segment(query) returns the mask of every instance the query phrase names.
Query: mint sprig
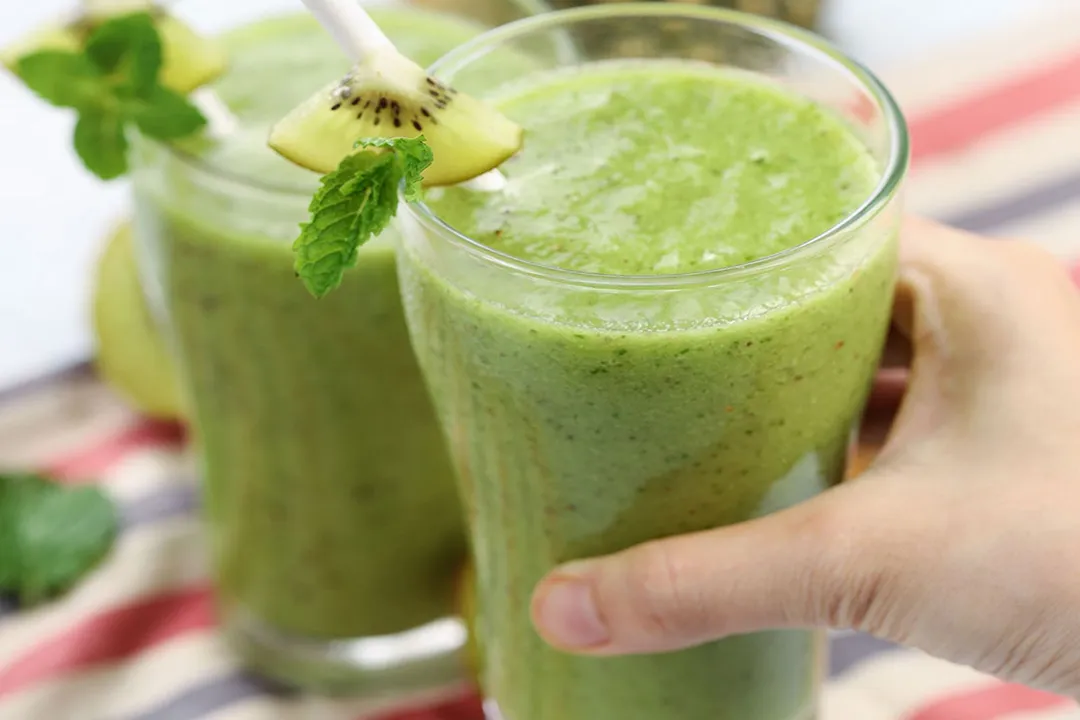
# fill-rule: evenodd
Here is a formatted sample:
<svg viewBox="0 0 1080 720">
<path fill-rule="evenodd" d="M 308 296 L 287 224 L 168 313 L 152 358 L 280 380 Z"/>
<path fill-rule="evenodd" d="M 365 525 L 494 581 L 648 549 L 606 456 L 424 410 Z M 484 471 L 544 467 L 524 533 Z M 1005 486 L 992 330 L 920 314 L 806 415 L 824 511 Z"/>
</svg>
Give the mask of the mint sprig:
<svg viewBox="0 0 1080 720">
<path fill-rule="evenodd" d="M 17 64 L 17 75 L 37 95 L 54 106 L 76 110 L 78 116 L 74 137 L 75 150 L 86 167 L 103 180 L 110 180 L 127 173 L 127 130 L 134 123 L 144 135 L 160 140 L 173 140 L 194 134 L 207 124 L 207 120 L 187 98 L 163 86 L 160 81 L 163 58 L 162 42 L 151 13 L 137 12 L 108 19 L 91 31 L 81 52 L 42 50 L 21 57 Z"/>
<path fill-rule="evenodd" d="M 87 486 L 72 488 L 62 486 L 36 474 L 0 475 L 0 592 L 15 594 L 26 606 L 39 603 L 69 590 L 102 560 L 111 548 L 118 533 L 119 519 L 114 503 L 99 489 Z"/>
<path fill-rule="evenodd" d="M 433 154 L 422 135 L 414 138 L 373 138 L 360 140 L 355 147 L 374 148 L 345 157 L 336 170 L 324 176 L 309 208 L 311 221 L 301 225 L 301 233 L 293 245 L 296 272 L 308 291 L 316 297 L 321 297 L 340 285 L 344 272 L 355 264 L 359 248 L 372 237 L 381 233 L 396 214 L 398 203 L 398 187 L 403 184 L 405 200 L 412 201 L 421 198 L 422 172 L 433 162 Z"/>
</svg>

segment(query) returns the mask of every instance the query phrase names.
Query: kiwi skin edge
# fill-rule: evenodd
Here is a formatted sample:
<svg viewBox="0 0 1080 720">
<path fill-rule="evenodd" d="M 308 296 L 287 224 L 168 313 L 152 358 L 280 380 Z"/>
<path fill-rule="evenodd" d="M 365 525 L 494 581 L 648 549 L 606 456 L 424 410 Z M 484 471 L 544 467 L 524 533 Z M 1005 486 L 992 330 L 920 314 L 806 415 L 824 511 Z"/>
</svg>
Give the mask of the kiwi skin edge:
<svg viewBox="0 0 1080 720">
<path fill-rule="evenodd" d="M 345 157 L 357 151 L 355 143 L 358 138 L 424 137 L 435 159 L 424 173 L 424 185 L 429 186 L 452 185 L 477 177 L 495 168 L 519 151 L 523 143 L 523 130 L 488 104 L 445 85 L 427 75 L 423 69 L 394 51 L 371 55 L 343 78 L 320 89 L 278 122 L 270 132 L 269 144 L 274 150 L 295 164 L 322 174 L 333 172 Z"/>
</svg>

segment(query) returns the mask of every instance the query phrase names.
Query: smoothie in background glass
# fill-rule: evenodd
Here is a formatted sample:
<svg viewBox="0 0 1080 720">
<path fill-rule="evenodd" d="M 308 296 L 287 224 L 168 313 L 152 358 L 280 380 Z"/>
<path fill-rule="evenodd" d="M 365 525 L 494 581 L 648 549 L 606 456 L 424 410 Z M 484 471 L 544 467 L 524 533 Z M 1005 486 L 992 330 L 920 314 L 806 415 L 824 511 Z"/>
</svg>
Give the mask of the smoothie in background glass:
<svg viewBox="0 0 1080 720">
<path fill-rule="evenodd" d="M 392 232 L 367 246 L 337 292 L 317 302 L 295 278 L 291 247 L 320 177 L 279 158 L 265 143 L 270 125 L 318 85 L 348 69 L 349 63 L 310 15 L 302 14 L 260 21 L 226 35 L 232 65 L 214 89 L 240 119 L 240 131 L 219 142 L 187 143 L 180 152 L 140 139 L 133 162 L 139 259 L 151 305 L 163 320 L 176 354 L 200 463 L 214 578 L 225 629 L 250 664 L 288 683 L 324 690 L 381 692 L 457 680 L 463 629 L 453 616 L 453 584 L 466 552 L 463 520 L 444 443 L 412 353 L 400 303 Z M 374 15 L 401 49 L 424 64 L 482 30 L 481 26 L 453 16 L 383 8 Z"/>
<path fill-rule="evenodd" d="M 810 631 L 778 631 L 735 637 L 674 653 L 620 658 L 583 658 L 558 652 L 540 641 L 529 620 L 529 599 L 539 578 L 560 563 L 623 549 L 644 541 L 743 521 L 804 501 L 842 480 L 853 425 L 860 415 L 886 333 L 894 282 L 900 184 L 906 168 L 907 144 L 903 120 L 886 90 L 868 73 L 810 35 L 784 25 L 726 11 L 658 5 L 625 5 L 560 12 L 496 30 L 436 63 L 435 74 L 470 94 L 485 96 L 526 129 L 525 150 L 500 168 L 509 181 L 503 190 L 435 189 L 403 216 L 399 270 L 413 344 L 450 443 L 469 520 L 475 565 L 478 640 L 489 713 L 504 720 L 811 720 L 823 674 L 824 636 Z M 636 32 L 646 38 L 659 22 L 682 31 L 679 53 L 612 60 L 582 50 L 578 58 L 507 84 L 484 82 L 493 51 L 528 47 L 556 32 L 563 42 Z M 725 50 L 725 66 L 695 61 L 701 48 Z"/>
</svg>

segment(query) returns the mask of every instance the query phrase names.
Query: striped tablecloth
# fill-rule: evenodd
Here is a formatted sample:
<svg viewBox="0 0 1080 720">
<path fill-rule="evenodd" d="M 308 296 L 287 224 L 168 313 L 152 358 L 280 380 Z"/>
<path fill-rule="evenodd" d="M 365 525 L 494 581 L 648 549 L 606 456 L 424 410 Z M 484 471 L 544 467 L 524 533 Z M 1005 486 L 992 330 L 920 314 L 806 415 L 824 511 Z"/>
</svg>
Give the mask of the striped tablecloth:
<svg viewBox="0 0 1080 720">
<path fill-rule="evenodd" d="M 63 600 L 29 612 L 0 601 L 0 720 L 370 720 L 479 720 L 479 705 L 468 691 L 403 715 L 349 701 L 289 695 L 242 671 L 217 634 L 196 512 L 196 486 L 179 428 L 145 421 L 128 410 L 84 368 L 0 397 L 0 467 L 44 468 L 72 482 L 100 482 L 122 503 L 124 534 L 112 555 L 98 571 Z M 908 202 L 914 210 L 993 236 L 1025 237 L 1043 244 L 1070 262 L 1080 256 L 1080 6 L 1052 17 L 1041 17 L 885 75 L 910 117 L 914 138 L 914 162 Z M 1068 700 L 1012 685 L 856 633 L 833 636 L 832 676 L 825 695 L 823 720 L 1080 720 L 1080 710 Z"/>
</svg>

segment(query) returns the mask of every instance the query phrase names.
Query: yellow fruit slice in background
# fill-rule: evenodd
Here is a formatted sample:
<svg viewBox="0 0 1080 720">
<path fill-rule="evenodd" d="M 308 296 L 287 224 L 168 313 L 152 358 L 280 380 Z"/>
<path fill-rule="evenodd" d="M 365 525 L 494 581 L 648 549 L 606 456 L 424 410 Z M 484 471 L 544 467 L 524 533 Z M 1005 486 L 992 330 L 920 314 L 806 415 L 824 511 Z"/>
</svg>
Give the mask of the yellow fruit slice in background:
<svg viewBox="0 0 1080 720">
<path fill-rule="evenodd" d="M 161 84 L 180 94 L 187 94 L 219 77 L 226 70 L 228 60 L 225 50 L 216 40 L 202 36 L 180 20 L 155 9 L 151 2 L 140 2 L 130 6 L 112 6 L 106 3 L 100 8 L 93 8 L 81 18 L 54 20 L 36 29 L 13 44 L 0 50 L 0 62 L 12 72 L 17 74 L 19 58 L 42 50 L 80 51 L 93 28 L 109 17 L 139 10 L 155 11 L 157 19 L 156 23 L 162 42 L 163 62 L 160 74 Z"/>
<path fill-rule="evenodd" d="M 173 360 L 148 308 L 139 279 L 134 251 L 132 226 L 125 222 L 108 238 L 97 265 L 92 292 L 92 325 L 96 349 L 95 363 L 102 379 L 140 411 L 154 418 L 173 420 L 182 418 L 181 403 Z"/>
</svg>

